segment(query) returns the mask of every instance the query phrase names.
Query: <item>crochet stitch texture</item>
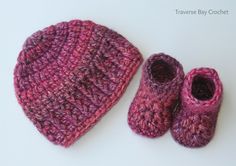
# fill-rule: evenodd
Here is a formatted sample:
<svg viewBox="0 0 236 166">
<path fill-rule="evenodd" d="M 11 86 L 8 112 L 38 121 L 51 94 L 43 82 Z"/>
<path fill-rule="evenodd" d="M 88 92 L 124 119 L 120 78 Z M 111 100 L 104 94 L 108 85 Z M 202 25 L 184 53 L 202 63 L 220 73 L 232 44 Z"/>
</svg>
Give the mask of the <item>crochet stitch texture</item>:
<svg viewBox="0 0 236 166">
<path fill-rule="evenodd" d="M 103 26 L 90 21 L 72 20 L 73 21 L 60 23 L 48 27 L 35 33 L 26 40 L 22 50 L 19 55 L 14 72 L 14 85 L 17 98 L 24 111 L 27 116 L 44 136 L 53 143 L 68 147 L 95 125 L 98 121 L 118 100 L 124 92 L 134 74 L 142 61 L 142 57 L 139 51 L 121 35 Z"/>
<path fill-rule="evenodd" d="M 218 114 L 222 100 L 223 88 L 222 84 L 216 70 L 209 68 L 198 68 L 194 69 L 187 74 L 185 78 L 181 94 L 181 103 L 175 116 L 171 130 L 172 135 L 176 141 L 185 146 L 190 147 L 201 147 L 207 145 L 213 137 L 215 130 Z"/>
<path fill-rule="evenodd" d="M 178 101 L 179 94 L 181 89 L 184 77 L 183 67 L 177 60 L 166 54 L 161 53 L 152 55 L 145 63 L 143 67 L 141 80 L 139 88 L 131 104 L 128 114 L 128 123 L 132 130 L 138 134 L 149 137 L 158 137 L 164 134 L 170 127 L 172 120 L 172 113 Z"/>
</svg>

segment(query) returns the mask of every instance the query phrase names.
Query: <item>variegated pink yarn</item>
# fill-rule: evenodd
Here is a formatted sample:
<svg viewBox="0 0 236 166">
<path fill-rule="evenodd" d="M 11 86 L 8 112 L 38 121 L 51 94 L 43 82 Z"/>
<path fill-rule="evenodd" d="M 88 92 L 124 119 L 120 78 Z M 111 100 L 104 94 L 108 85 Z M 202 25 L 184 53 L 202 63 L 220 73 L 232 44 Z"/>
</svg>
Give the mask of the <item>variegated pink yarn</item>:
<svg viewBox="0 0 236 166">
<path fill-rule="evenodd" d="M 187 74 L 185 78 L 181 94 L 181 103 L 176 113 L 171 130 L 172 135 L 176 141 L 185 146 L 190 147 L 200 147 L 204 146 L 209 143 L 212 138 L 214 134 L 218 115 L 222 99 L 223 87 L 219 77 L 215 69 L 209 68 L 198 68 L 194 69 Z"/>
<path fill-rule="evenodd" d="M 142 57 L 138 49 L 122 36 L 114 31 L 106 27 L 90 21 L 73 20 L 68 22 L 62 22 L 48 27 L 35 33 L 27 39 L 19 55 L 14 73 L 14 84 L 17 98 L 24 111 L 27 116 L 44 136 L 53 143 L 68 147 L 93 127 L 112 106 L 117 102 L 124 92 L 133 76 L 142 62 Z"/>
<path fill-rule="evenodd" d="M 184 77 L 183 67 L 177 60 L 170 56 L 163 53 L 155 54 L 148 58 L 143 67 L 142 73 L 142 77 L 139 88 L 131 105 L 129 109 L 128 118 L 128 123 L 132 130 L 138 134 L 148 137 L 158 137 L 164 134 L 170 127 L 172 120 L 172 113 L 175 107 L 178 102 L 179 95 L 182 85 Z"/>
</svg>

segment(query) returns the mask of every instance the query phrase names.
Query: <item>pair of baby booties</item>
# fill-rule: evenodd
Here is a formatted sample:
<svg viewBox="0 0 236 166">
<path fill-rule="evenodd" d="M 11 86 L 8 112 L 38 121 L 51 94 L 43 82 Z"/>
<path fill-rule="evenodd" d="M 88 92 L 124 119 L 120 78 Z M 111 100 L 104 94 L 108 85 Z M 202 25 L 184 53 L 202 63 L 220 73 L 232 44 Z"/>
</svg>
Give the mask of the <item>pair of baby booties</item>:
<svg viewBox="0 0 236 166">
<path fill-rule="evenodd" d="M 56 144 L 68 147 L 93 127 L 112 106 L 117 103 L 119 99 L 125 91 L 130 81 L 143 61 L 142 56 L 136 47 L 135 47 L 121 35 L 106 27 L 90 21 L 72 20 L 73 21 L 59 23 L 48 27 L 35 33 L 26 40 L 17 60 L 14 72 L 14 83 L 16 96 L 26 115 L 33 123 L 36 127 L 47 139 Z M 222 98 L 222 84 L 217 73 L 214 69 L 206 68 L 195 69 L 188 73 L 184 79 L 184 74 L 182 66 L 176 59 L 164 54 L 157 54 L 150 57 L 143 66 L 141 83 L 136 95 L 130 107 L 128 115 L 128 122 L 131 128 L 137 133 L 149 137 L 157 137 L 163 135 L 170 127 L 172 134 L 176 141 L 188 147 L 200 147 L 205 145 L 210 141 L 214 134 L 218 112 Z"/>
<path fill-rule="evenodd" d="M 216 71 L 211 68 L 198 68 L 192 69 L 184 78 L 184 73 L 182 65 L 175 59 L 162 53 L 153 55 L 147 60 L 143 67 L 141 80 L 139 88 L 129 110 L 128 119 L 129 126 L 137 133 L 152 138 L 162 136 L 171 127 L 171 133 L 174 139 L 181 144 L 188 147 L 201 147 L 206 145 L 212 138 L 214 134 L 218 114 L 222 98 L 223 86 Z"/>
</svg>

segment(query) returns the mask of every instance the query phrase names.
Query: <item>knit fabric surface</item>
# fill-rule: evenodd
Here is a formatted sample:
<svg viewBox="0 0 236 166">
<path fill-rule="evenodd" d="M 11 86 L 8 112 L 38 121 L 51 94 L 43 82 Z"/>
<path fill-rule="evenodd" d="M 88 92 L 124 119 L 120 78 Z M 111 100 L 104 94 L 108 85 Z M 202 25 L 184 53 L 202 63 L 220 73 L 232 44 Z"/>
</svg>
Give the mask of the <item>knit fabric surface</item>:
<svg viewBox="0 0 236 166">
<path fill-rule="evenodd" d="M 44 136 L 53 143 L 68 147 L 95 125 L 98 121 L 118 100 L 124 92 L 128 84 L 143 60 L 141 55 L 137 48 L 135 47 L 121 35 L 103 26 L 90 21 L 73 20 L 68 22 L 62 22 L 48 27 L 35 33 L 26 40 L 20 53 L 17 62 L 14 72 L 14 85 L 17 98 L 24 111 L 27 116 Z"/>
<path fill-rule="evenodd" d="M 185 146 L 190 147 L 200 147 L 204 146 L 209 143 L 212 138 L 214 134 L 218 115 L 222 99 L 223 87 L 219 77 L 215 69 L 209 68 L 198 68 L 192 70 L 186 75 L 181 93 L 181 103 L 175 116 L 171 130 L 172 135 L 176 141 Z"/>
<path fill-rule="evenodd" d="M 128 123 L 132 130 L 138 134 L 148 137 L 158 137 L 164 134 L 170 127 L 172 120 L 172 114 L 178 101 L 179 94 L 181 89 L 184 78 L 184 74 L 182 65 L 175 59 L 168 55 L 161 53 L 152 55 L 145 63 L 143 67 L 141 80 L 139 88 L 131 104 L 128 114 Z"/>
</svg>

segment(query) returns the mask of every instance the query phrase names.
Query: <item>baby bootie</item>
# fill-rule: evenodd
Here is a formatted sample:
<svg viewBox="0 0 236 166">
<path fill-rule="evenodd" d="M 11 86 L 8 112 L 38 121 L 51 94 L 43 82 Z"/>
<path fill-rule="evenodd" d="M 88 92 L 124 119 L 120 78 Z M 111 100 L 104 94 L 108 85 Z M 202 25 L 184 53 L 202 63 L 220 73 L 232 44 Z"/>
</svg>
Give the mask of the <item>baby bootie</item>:
<svg viewBox="0 0 236 166">
<path fill-rule="evenodd" d="M 185 146 L 190 147 L 200 147 L 204 146 L 209 143 L 213 136 L 215 131 L 216 122 L 222 99 L 223 87 L 221 82 L 217 73 L 214 69 L 208 68 L 198 68 L 191 71 L 186 75 L 181 93 L 181 103 L 175 116 L 171 130 L 172 135 L 176 141 Z"/>
<path fill-rule="evenodd" d="M 172 118 L 171 114 L 175 107 L 178 102 L 179 93 L 184 79 L 184 74 L 182 65 L 175 59 L 166 54 L 161 53 L 152 55 L 145 63 L 143 67 L 141 80 L 139 88 L 133 101 L 130 107 L 128 114 L 128 123 L 132 130 L 141 135 L 149 137 L 157 137 L 163 135 L 170 127 Z"/>
</svg>

